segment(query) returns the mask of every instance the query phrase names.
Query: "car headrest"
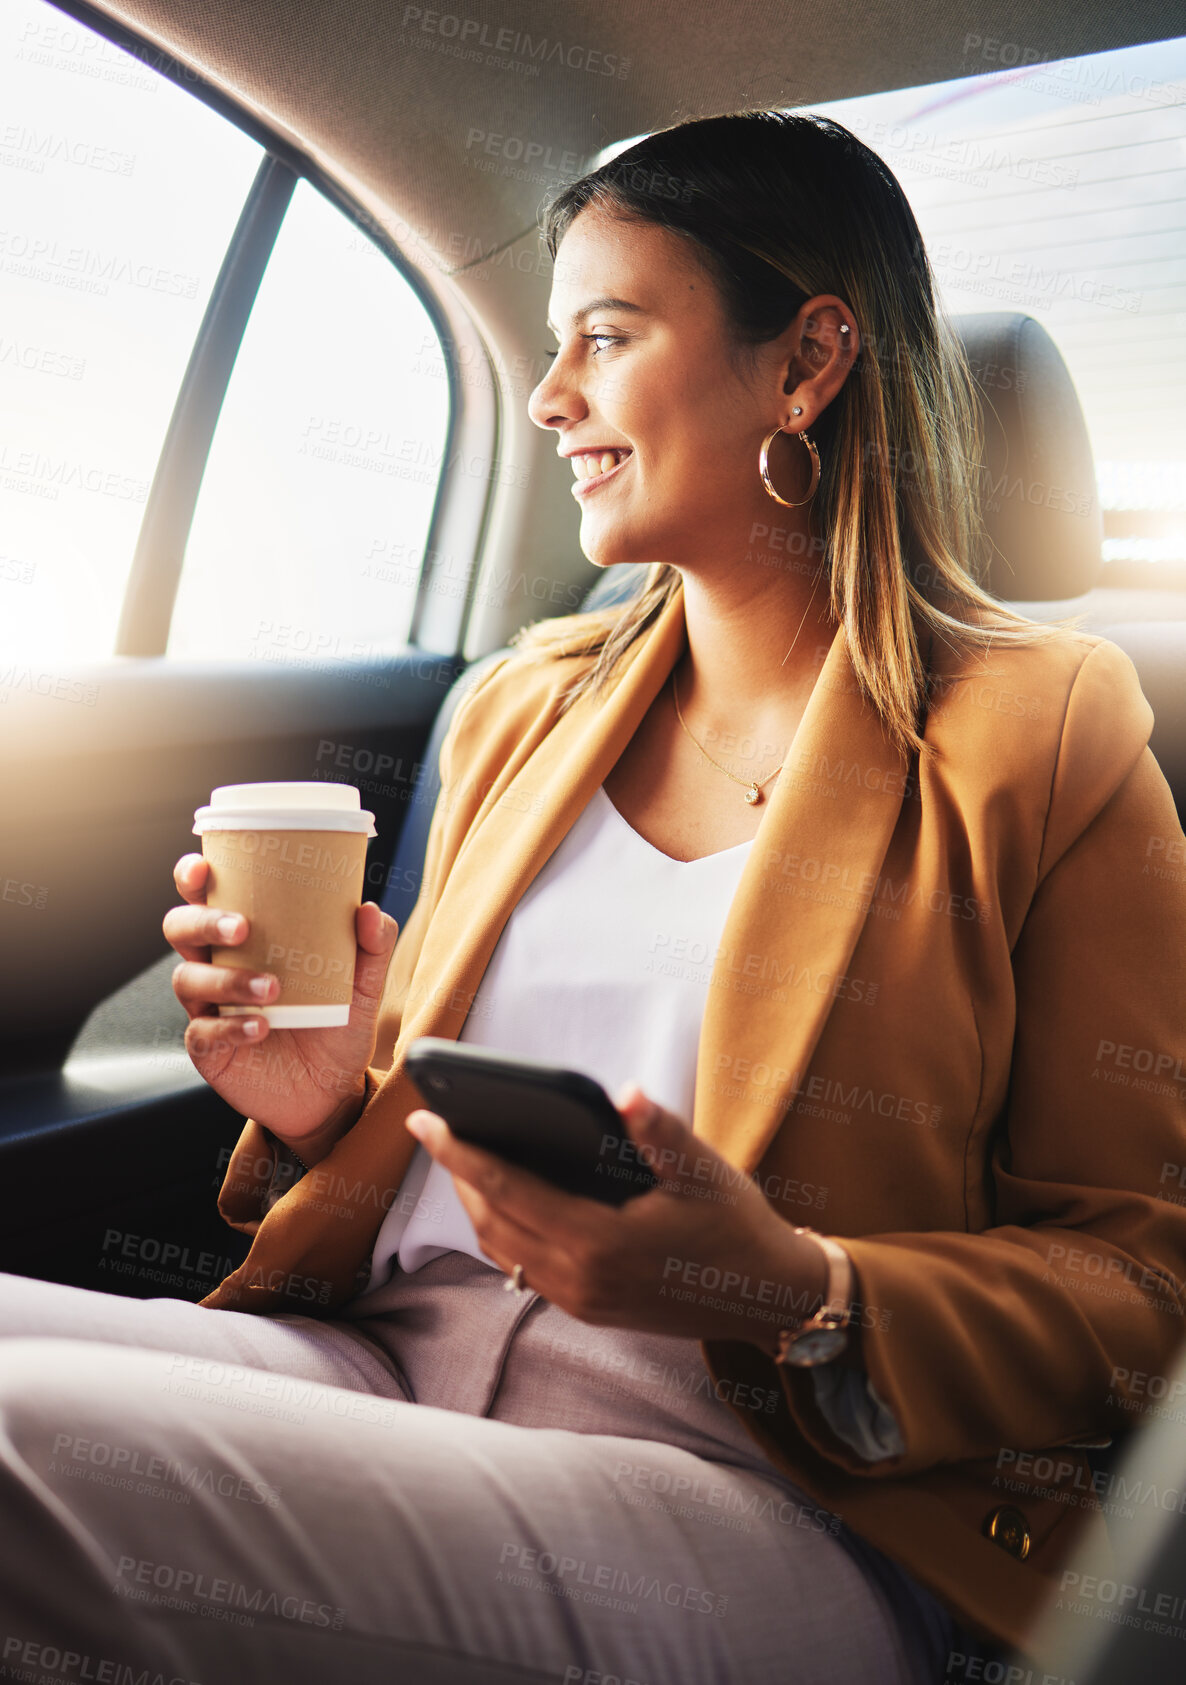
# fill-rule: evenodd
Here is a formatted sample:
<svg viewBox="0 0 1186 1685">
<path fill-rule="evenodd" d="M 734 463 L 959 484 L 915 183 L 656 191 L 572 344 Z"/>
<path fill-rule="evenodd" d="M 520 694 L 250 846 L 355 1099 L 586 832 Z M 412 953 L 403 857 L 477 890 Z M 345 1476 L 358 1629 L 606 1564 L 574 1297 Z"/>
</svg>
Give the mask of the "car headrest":
<svg viewBox="0 0 1186 1685">
<path fill-rule="evenodd" d="M 1102 523 L 1086 421 L 1070 373 L 1053 340 L 1039 322 L 1021 313 L 993 312 L 954 316 L 951 321 L 964 346 L 980 401 L 984 438 L 982 510 L 990 544 L 990 559 L 983 586 L 996 597 L 1008 601 L 1059 601 L 1084 594 L 1097 582 L 1102 562 Z M 644 563 L 611 569 L 592 588 L 583 605 L 589 609 L 608 607 L 634 594 L 648 568 Z"/>
<path fill-rule="evenodd" d="M 1070 373 L 1055 343 L 1042 325 L 1023 313 L 996 312 L 953 317 L 953 324 L 962 340 L 978 392 L 984 433 L 983 513 L 993 552 L 984 586 L 996 597 L 1009 601 L 1065 600 L 1086 593 L 1097 583 L 1102 563 L 1102 522 L 1087 424 Z"/>
</svg>

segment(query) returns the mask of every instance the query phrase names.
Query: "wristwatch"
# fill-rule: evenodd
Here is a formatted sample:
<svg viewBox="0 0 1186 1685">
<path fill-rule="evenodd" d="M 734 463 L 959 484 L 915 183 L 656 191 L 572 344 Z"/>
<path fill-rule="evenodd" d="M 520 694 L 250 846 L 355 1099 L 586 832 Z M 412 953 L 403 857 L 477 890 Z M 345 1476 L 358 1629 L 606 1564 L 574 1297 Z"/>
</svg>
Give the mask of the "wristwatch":
<svg viewBox="0 0 1186 1685">
<path fill-rule="evenodd" d="M 778 1352 L 773 1361 L 797 1367 L 813 1367 L 833 1361 L 847 1348 L 849 1336 L 847 1330 L 852 1319 L 851 1311 L 853 1276 L 851 1260 L 846 1250 L 835 1241 L 810 1228 L 794 1227 L 792 1233 L 811 1236 L 823 1249 L 828 1259 L 828 1277 L 823 1306 L 809 1319 L 793 1328 L 781 1328 L 778 1333 Z"/>
</svg>

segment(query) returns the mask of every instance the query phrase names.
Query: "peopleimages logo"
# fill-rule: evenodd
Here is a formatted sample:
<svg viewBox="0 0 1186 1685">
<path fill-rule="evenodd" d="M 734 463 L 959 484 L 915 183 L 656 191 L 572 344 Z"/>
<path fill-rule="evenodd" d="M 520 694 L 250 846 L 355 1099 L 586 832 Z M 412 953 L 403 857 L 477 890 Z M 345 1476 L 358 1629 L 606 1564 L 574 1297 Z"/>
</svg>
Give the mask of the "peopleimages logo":
<svg viewBox="0 0 1186 1685">
<path fill-rule="evenodd" d="M 120 1557 L 113 1589 L 117 1594 L 132 1595 L 142 1586 L 170 1594 L 171 1598 L 188 1600 L 188 1609 L 201 1613 L 200 1605 L 216 1605 L 280 1618 L 340 1631 L 346 1612 L 341 1608 L 266 1587 L 208 1575 L 201 1571 L 124 1555 Z M 140 1598 L 151 1603 L 152 1597 Z"/>
<path fill-rule="evenodd" d="M 511 1584 L 519 1583 L 507 1570 L 516 1570 L 537 1576 L 532 1589 L 546 1590 L 553 1585 L 564 1596 L 580 1588 L 620 1594 L 636 1603 L 651 1602 L 723 1618 L 728 1608 L 728 1596 L 697 1586 L 665 1581 L 643 1569 L 636 1574 L 612 1564 L 597 1563 L 560 1552 L 508 1542 L 500 1548 L 498 1580 L 508 1579 Z"/>
<path fill-rule="evenodd" d="M 0 1652 L 7 1669 L 10 1663 L 12 1671 L 6 1676 L 16 1679 L 43 1679 L 76 1678 L 80 1680 L 101 1682 L 105 1685 L 199 1685 L 176 1675 L 167 1678 L 161 1671 L 154 1674 L 150 1682 L 144 1669 L 114 1657 L 104 1657 L 10 1634 L 4 1640 Z M 38 1674 L 15 1671 L 21 1669 L 42 1669 Z"/>
<path fill-rule="evenodd" d="M 451 54 L 471 62 L 525 69 L 530 75 L 538 75 L 540 65 L 546 64 L 626 80 L 631 59 L 572 41 L 567 42 L 545 35 L 535 35 L 506 26 L 496 27 L 485 21 L 416 6 L 404 6 L 403 27 L 435 39 L 415 44 L 430 47 L 437 41 L 447 45 Z"/>
</svg>

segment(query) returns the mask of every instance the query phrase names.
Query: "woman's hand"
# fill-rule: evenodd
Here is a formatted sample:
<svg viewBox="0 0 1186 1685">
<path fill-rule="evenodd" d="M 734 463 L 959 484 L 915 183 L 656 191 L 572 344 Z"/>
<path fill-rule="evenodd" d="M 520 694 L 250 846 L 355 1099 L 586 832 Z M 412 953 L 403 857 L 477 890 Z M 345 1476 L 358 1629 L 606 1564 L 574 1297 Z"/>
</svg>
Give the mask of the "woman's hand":
<svg viewBox="0 0 1186 1685">
<path fill-rule="evenodd" d="M 451 1174 L 484 1252 L 508 1274 L 519 1263 L 526 1284 L 565 1312 L 587 1323 L 709 1339 L 749 1340 L 774 1354 L 777 1330 L 813 1314 L 823 1299 L 827 1270 L 823 1252 L 809 1236 L 795 1236 L 750 1177 L 736 1170 L 677 1117 L 654 1105 L 634 1083 L 616 1097 L 619 1111 L 640 1159 L 651 1167 L 661 1185 L 617 1208 L 563 1192 L 537 1176 L 456 1138 L 439 1115 L 420 1109 L 408 1115 L 407 1127 Z"/>
<path fill-rule="evenodd" d="M 365 1090 L 364 1072 L 373 1054 L 378 1012 L 399 927 L 372 902 L 362 904 L 356 915 L 357 952 L 349 1025 L 295 1030 L 272 1028 L 262 1016 L 214 1016 L 212 1008 L 221 1003 L 261 1006 L 277 999 L 280 985 L 275 975 L 210 963 L 211 945 L 230 946 L 247 940 L 248 919 L 205 905 L 208 863 L 200 854 L 183 855 L 173 871 L 176 887 L 188 905 L 171 909 L 163 920 L 163 934 L 183 960 L 173 972 L 173 987 L 190 1020 L 185 1035 L 186 1050 L 200 1074 L 232 1107 L 269 1128 L 310 1164 L 323 1156 L 353 1119 Z"/>
</svg>

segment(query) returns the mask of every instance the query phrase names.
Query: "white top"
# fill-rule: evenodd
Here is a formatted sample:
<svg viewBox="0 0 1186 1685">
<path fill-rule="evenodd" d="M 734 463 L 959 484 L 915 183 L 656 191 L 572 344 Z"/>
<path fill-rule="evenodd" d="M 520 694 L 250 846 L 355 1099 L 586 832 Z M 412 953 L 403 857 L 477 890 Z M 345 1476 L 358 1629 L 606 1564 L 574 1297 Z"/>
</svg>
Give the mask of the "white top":
<svg viewBox="0 0 1186 1685">
<path fill-rule="evenodd" d="M 624 1081 L 635 1079 L 649 1098 L 691 1123 L 699 1040 L 714 955 L 752 840 L 693 861 L 680 862 L 660 852 L 632 828 L 600 787 L 515 907 L 496 945 L 458 1040 L 535 1057 L 591 1075 L 614 1097 Z M 419 1145 L 377 1236 L 366 1293 L 389 1280 L 394 1263 L 408 1273 L 450 1250 L 461 1251 L 497 1269 L 483 1250 L 448 1173 Z M 811 1370 L 817 1402 L 835 1432 L 861 1456 L 875 1461 L 903 1449 L 897 1424 L 860 1371 L 826 1364 Z"/>
<path fill-rule="evenodd" d="M 458 1040 L 535 1057 L 591 1075 L 613 1096 L 626 1080 L 636 1079 L 649 1097 L 691 1122 L 697 1052 L 714 952 L 752 840 L 691 862 L 676 861 L 648 843 L 621 816 L 600 786 L 591 801 L 521 898 L 499 938 Z M 493 1264 L 483 1252 L 449 1175 L 420 1146 L 376 1239 L 368 1291 L 388 1279 L 393 1258 L 409 1272 L 452 1249 Z"/>
</svg>

